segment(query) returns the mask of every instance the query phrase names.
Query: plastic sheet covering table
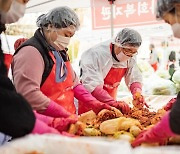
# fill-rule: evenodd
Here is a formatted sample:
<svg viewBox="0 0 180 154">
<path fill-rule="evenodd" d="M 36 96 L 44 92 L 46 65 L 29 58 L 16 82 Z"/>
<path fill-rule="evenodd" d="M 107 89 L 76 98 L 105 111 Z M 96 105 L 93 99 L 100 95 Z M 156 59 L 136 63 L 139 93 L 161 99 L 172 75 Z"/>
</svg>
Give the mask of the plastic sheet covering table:
<svg viewBox="0 0 180 154">
<path fill-rule="evenodd" d="M 60 136 L 54 135 L 50 135 L 46 134 L 48 135 L 29 135 L 20 139 L 18 139 L 12 142 L 1 147 L 0 148 L 0 154 L 179 154 L 180 152 L 180 146 L 172 146 L 150 147 L 139 147 L 132 149 L 129 143 L 124 141 L 108 141 L 107 139 L 101 138 L 93 138 L 87 137 L 75 138 L 71 138 Z"/>
<path fill-rule="evenodd" d="M 133 154 L 180 154 L 180 146 L 169 146 L 153 147 L 144 147 L 140 146 L 142 147 L 138 147 L 134 149 L 133 150 Z"/>
<path fill-rule="evenodd" d="M 12 142 L 1 147 L 0 148 L 0 154 L 132 154 L 132 150 L 130 145 L 128 142 L 122 141 L 108 140 L 107 138 L 87 137 L 83 137 L 73 138 L 55 135 L 29 135 L 18 140 L 12 141 Z"/>
</svg>

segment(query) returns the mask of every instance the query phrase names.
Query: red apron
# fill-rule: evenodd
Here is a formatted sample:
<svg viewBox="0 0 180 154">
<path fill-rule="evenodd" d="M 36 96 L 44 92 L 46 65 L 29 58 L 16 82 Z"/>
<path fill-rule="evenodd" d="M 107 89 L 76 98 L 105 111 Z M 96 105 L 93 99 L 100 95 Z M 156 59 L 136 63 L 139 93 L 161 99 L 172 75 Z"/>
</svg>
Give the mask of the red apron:
<svg viewBox="0 0 180 154">
<path fill-rule="evenodd" d="M 153 64 L 150 65 L 153 67 L 154 71 L 158 70 L 157 69 L 158 62 L 157 64 L 157 62 Z"/>
<path fill-rule="evenodd" d="M 5 53 L 4 54 L 4 62 L 7 68 L 8 71 L 10 67 L 10 65 L 12 61 L 13 56 L 11 54 Z"/>
<path fill-rule="evenodd" d="M 111 97 L 112 96 L 116 101 L 117 94 L 117 90 L 122 78 L 123 78 L 124 74 L 125 75 L 127 68 L 111 68 L 104 80 L 104 84 L 103 89 L 107 91 Z"/>
<path fill-rule="evenodd" d="M 123 78 L 124 74 L 125 75 L 127 68 L 114 68 L 112 67 L 108 73 L 104 80 L 104 84 L 103 89 L 107 91 L 111 97 L 113 97 L 116 101 L 117 94 L 117 90 L 122 78 Z M 110 52 L 112 52 L 113 48 L 112 44 L 110 44 Z"/>
<path fill-rule="evenodd" d="M 52 100 L 57 103 L 64 107 L 66 110 L 72 113 L 75 113 L 76 109 L 75 110 L 74 99 L 73 84 L 73 80 L 71 72 L 72 72 L 72 70 L 70 62 L 65 62 L 66 68 L 67 66 L 67 71 L 68 71 L 66 79 L 62 82 L 57 83 L 55 80 L 55 76 L 56 76 L 55 72 L 56 68 L 56 61 L 52 53 L 50 53 L 50 55 L 53 61 L 54 61 L 54 65 L 53 66 L 51 72 L 47 78 L 46 80 L 41 87 L 41 90 L 43 93 L 44 94 Z"/>
<path fill-rule="evenodd" d="M 104 80 L 104 84 L 103 89 L 107 91 L 110 95 L 111 96 L 116 100 L 118 86 L 119 86 L 121 80 L 125 73 L 127 69 L 128 68 L 111 68 L 109 72 Z M 90 110 L 90 109 L 85 106 L 87 105 L 84 105 L 84 103 L 80 101 L 78 101 L 78 114 L 81 114 Z"/>
</svg>

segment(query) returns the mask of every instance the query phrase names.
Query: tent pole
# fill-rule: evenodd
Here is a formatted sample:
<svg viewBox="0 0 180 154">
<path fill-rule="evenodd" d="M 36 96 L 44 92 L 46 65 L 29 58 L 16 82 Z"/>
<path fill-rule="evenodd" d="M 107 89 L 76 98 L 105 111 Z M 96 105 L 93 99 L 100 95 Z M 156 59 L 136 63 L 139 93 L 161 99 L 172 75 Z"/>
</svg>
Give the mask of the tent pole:
<svg viewBox="0 0 180 154">
<path fill-rule="evenodd" d="M 113 12 L 114 14 L 113 8 L 114 4 L 112 2 L 111 7 L 111 38 L 113 38 L 114 34 L 114 30 L 113 17 Z"/>
<path fill-rule="evenodd" d="M 110 23 L 111 21 L 111 38 L 113 38 L 114 34 L 114 23 L 113 22 L 114 18 L 113 20 L 114 13 L 113 15 L 114 11 L 114 1 L 116 0 L 108 0 L 111 6 L 111 16 L 110 21 L 111 19 Z"/>
</svg>

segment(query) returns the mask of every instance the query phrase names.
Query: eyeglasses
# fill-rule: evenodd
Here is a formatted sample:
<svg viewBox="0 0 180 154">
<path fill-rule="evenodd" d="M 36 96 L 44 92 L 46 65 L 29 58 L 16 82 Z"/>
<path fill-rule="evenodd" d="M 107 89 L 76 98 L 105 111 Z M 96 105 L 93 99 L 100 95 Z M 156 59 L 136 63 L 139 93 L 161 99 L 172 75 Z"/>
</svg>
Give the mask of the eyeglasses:
<svg viewBox="0 0 180 154">
<path fill-rule="evenodd" d="M 126 56 L 131 57 L 132 57 L 138 54 L 138 52 L 136 48 L 127 48 L 121 47 L 122 49 L 122 51 Z"/>
<path fill-rule="evenodd" d="M 138 47 L 137 47 L 123 46 L 117 43 L 114 43 L 115 45 L 119 47 L 124 54 L 129 57 L 132 57 L 138 54 Z"/>
</svg>

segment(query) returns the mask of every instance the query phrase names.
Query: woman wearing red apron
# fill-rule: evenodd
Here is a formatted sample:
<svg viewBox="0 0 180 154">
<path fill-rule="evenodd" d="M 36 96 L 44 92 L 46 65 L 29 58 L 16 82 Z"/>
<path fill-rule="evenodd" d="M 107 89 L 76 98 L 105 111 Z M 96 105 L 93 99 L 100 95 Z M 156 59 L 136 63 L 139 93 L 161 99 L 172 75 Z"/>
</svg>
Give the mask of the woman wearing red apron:
<svg viewBox="0 0 180 154">
<path fill-rule="evenodd" d="M 58 120 L 58 124 L 64 128 L 68 128 L 66 126 L 77 121 L 77 116 L 75 115 L 76 109 L 74 103 L 74 96 L 79 100 L 83 100 L 87 105 L 97 113 L 103 108 L 110 109 L 112 108 L 105 104 L 100 102 L 93 97 L 80 83 L 76 75 L 71 66 L 69 58 L 67 52 L 67 47 L 69 43 L 71 38 L 79 28 L 79 20 L 77 16 L 74 11 L 67 7 L 59 7 L 52 10 L 46 14 L 41 15 L 37 20 L 37 26 L 39 27 L 36 31 L 33 37 L 24 42 L 15 52 L 14 57 L 13 55 L 12 70 L 14 83 L 16 90 L 24 96 L 28 101 L 34 110 L 38 113 L 42 114 L 46 116 L 43 121 L 49 121 L 46 123 L 52 122 L 52 118 L 49 118 L 49 116 L 55 118 L 65 118 L 62 120 Z"/>
</svg>

